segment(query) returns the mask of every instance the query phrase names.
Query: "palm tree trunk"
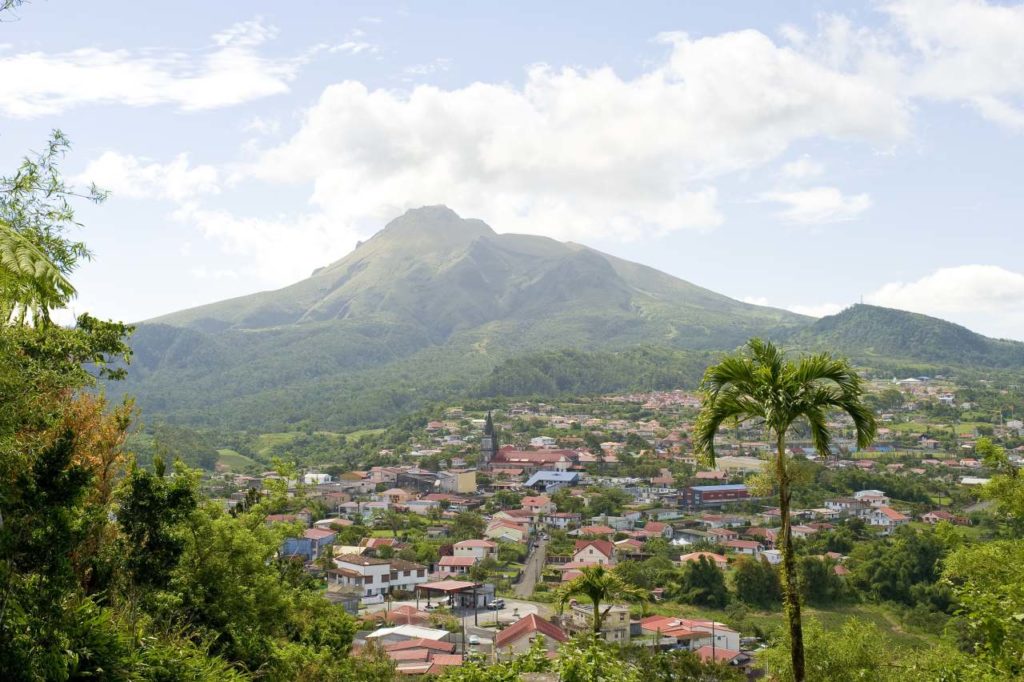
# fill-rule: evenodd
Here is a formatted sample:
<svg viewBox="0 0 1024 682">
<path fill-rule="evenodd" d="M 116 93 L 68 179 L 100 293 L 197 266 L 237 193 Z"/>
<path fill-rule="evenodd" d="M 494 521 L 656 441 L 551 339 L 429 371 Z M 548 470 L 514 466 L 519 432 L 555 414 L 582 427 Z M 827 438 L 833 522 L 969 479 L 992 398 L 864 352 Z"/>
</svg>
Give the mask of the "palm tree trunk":
<svg viewBox="0 0 1024 682">
<path fill-rule="evenodd" d="M 790 511 L 791 490 L 785 459 L 785 443 L 784 434 L 779 433 L 777 439 L 777 472 L 779 481 L 782 547 L 783 568 L 782 575 L 784 604 L 790 635 L 792 668 L 795 682 L 802 682 L 805 678 L 804 652 L 800 605 L 796 571 L 791 532 Z"/>
<path fill-rule="evenodd" d="M 593 599 L 593 633 L 595 637 L 599 637 L 601 629 L 602 616 L 600 612 L 600 599 Z"/>
</svg>

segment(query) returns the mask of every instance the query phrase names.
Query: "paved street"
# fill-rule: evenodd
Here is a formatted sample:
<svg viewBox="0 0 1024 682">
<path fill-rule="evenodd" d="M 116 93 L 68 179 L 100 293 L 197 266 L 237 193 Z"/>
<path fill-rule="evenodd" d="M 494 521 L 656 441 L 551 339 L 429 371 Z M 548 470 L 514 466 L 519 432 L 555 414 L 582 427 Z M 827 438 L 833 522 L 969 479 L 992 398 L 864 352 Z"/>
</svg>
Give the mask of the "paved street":
<svg viewBox="0 0 1024 682">
<path fill-rule="evenodd" d="M 520 582 L 513 586 L 513 590 L 518 597 L 524 599 L 529 599 L 532 595 L 536 584 L 540 577 L 545 562 L 547 540 L 538 540 L 536 547 L 528 556 L 523 571 Z"/>
</svg>

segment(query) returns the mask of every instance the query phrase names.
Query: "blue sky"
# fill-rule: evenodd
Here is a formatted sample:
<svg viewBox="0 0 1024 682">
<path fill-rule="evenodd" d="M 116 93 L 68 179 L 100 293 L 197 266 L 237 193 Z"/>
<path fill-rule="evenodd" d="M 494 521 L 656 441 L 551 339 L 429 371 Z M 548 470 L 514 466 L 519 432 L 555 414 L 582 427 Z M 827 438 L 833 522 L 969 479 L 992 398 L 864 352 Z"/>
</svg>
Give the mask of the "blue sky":
<svg viewBox="0 0 1024 682">
<path fill-rule="evenodd" d="M 1024 157 L 1024 6 L 968 0 L 903 0 L 863 4 L 831 2 L 445 3 L 92 2 L 34 1 L 0 26 L 0 164 L 10 169 L 58 126 L 76 143 L 65 170 L 79 182 L 94 181 L 113 192 L 107 204 L 81 208 L 82 236 L 97 254 L 77 275 L 76 311 L 132 320 L 290 283 L 340 256 L 409 207 L 442 202 L 503 232 L 529 232 L 577 241 L 654 267 L 737 298 L 821 316 L 860 300 L 938 315 L 991 335 L 1024 339 L 1024 279 L 1019 232 L 1024 205 L 1019 168 Z"/>
</svg>

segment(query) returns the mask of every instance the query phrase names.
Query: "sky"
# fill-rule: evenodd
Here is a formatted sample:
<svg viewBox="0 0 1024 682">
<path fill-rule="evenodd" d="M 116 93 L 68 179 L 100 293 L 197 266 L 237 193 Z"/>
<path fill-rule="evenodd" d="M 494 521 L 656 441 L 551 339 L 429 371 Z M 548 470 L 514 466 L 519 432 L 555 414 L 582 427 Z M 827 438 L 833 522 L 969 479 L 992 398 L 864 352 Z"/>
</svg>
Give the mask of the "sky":
<svg viewBox="0 0 1024 682">
<path fill-rule="evenodd" d="M 442 203 L 501 232 L 526 232 L 577 242 L 648 265 L 738 299 L 821 317 L 859 301 L 937 315 L 989 335 L 1024 340 L 1024 264 L 1020 231 L 1024 205 L 1024 5 L 966 0 L 819 1 L 553 2 L 174 2 L 33 0 L 0 21 L 0 173 L 9 173 L 57 127 L 74 142 L 63 169 L 81 187 L 94 182 L 112 193 L 104 205 L 79 205 L 79 231 L 95 254 L 73 277 L 79 293 L 72 310 L 133 322 L 199 304 L 286 285 L 337 259 L 408 208 Z"/>
</svg>

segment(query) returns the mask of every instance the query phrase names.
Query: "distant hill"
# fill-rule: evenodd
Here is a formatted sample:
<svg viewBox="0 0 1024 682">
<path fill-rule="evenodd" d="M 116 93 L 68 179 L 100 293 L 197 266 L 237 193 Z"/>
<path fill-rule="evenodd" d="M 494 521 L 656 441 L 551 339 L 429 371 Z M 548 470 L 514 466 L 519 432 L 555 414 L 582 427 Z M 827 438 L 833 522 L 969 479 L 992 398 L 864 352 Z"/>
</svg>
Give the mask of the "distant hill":
<svg viewBox="0 0 1024 682">
<path fill-rule="evenodd" d="M 858 303 L 837 314 L 822 318 L 786 338 L 789 345 L 809 349 L 828 349 L 866 363 L 916 362 L 957 367 L 979 367 L 1024 369 L 1024 343 L 988 338 L 957 324 L 920 314 Z"/>
<path fill-rule="evenodd" d="M 518 355 L 565 349 L 608 351 L 644 346 L 700 350 L 733 348 L 752 335 L 787 331 L 806 325 L 811 319 L 782 310 L 743 303 L 655 270 L 579 245 L 536 236 L 497 233 L 481 221 L 463 219 L 444 206 L 409 210 L 345 257 L 291 286 L 180 311 L 139 324 L 133 343 L 137 355 L 124 389 L 136 395 L 145 412 L 189 423 L 287 428 L 306 419 L 336 428 L 382 420 L 411 406 L 481 385 L 497 365 Z"/>
<path fill-rule="evenodd" d="M 382 422 L 429 403 L 469 395 L 579 393 L 695 384 L 715 351 L 732 350 L 754 335 L 787 341 L 800 347 L 834 349 L 858 358 L 930 361 L 1003 367 L 1023 364 L 1020 344 L 990 340 L 940 320 L 862 305 L 818 321 L 782 310 L 746 304 L 644 266 L 625 261 L 581 245 L 534 236 L 497 233 L 481 221 L 463 219 L 444 206 L 409 210 L 345 257 L 293 285 L 181 311 L 139 324 L 132 343 L 136 354 L 127 381 L 108 390 L 135 394 L 146 417 L 191 425 L 281 432 L 305 426 L 335 430 Z"/>
</svg>

